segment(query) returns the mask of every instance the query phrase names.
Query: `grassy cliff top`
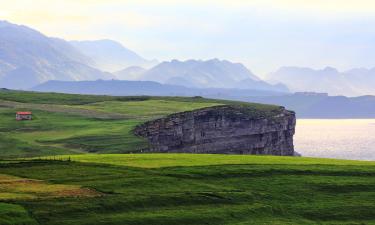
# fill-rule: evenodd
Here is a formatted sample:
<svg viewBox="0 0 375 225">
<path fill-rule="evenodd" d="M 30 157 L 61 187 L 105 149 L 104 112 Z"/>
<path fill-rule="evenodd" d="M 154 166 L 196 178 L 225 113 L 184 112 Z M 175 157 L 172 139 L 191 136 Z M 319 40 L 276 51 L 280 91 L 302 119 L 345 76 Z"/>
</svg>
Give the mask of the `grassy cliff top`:
<svg viewBox="0 0 375 225">
<path fill-rule="evenodd" d="M 148 145 L 144 139 L 135 136 L 132 132 L 134 127 L 146 121 L 181 112 L 216 106 L 229 105 L 245 110 L 256 115 L 272 115 L 279 112 L 282 108 L 278 106 L 210 99 L 198 97 L 167 97 L 133 96 L 120 97 L 116 96 L 104 96 L 46 93 L 0 90 L 0 157 L 29 157 L 46 155 L 92 153 L 122 153 L 137 152 Z M 33 121 L 15 121 L 15 111 L 33 111 Z"/>
<path fill-rule="evenodd" d="M 52 104 L 75 105 L 82 105 L 86 104 L 102 102 L 107 101 L 120 101 L 124 102 L 133 101 L 159 100 L 163 100 L 185 102 L 213 103 L 222 104 L 229 104 L 254 105 L 264 105 L 262 104 L 248 103 L 237 101 L 210 99 L 204 98 L 199 96 L 193 97 L 154 96 L 119 96 L 97 95 L 86 95 L 74 94 L 54 93 L 42 92 L 22 91 L 8 90 L 0 89 L 0 100 L 14 101 L 18 102 L 27 103 Z"/>
</svg>

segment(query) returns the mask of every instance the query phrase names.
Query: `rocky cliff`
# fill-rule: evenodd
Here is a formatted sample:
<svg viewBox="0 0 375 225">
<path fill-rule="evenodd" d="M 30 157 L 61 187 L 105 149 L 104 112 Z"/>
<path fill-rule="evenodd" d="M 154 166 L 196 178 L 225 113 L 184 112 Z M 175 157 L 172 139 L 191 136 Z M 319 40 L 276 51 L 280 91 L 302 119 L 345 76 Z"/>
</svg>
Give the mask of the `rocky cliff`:
<svg viewBox="0 0 375 225">
<path fill-rule="evenodd" d="M 237 106 L 223 105 L 186 112 L 174 114 L 167 117 L 147 122 L 135 128 L 134 132 L 138 135 L 147 138 L 150 144 L 148 151 L 159 152 L 212 153 L 235 154 L 258 154 L 281 155 L 294 155 L 293 138 L 295 130 L 295 113 L 284 109 L 283 107 L 276 107 L 266 112 L 254 109 L 249 106 L 235 105 Z"/>
</svg>

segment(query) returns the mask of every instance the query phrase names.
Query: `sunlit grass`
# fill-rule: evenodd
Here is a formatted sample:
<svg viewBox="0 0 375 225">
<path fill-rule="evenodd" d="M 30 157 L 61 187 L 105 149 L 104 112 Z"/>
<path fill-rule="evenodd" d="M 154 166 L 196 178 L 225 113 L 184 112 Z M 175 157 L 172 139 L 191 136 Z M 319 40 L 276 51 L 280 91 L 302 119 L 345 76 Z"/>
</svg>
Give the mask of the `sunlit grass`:
<svg viewBox="0 0 375 225">
<path fill-rule="evenodd" d="M 131 99 L 131 101 L 122 101 L 128 98 L 116 98 L 98 97 L 99 102 L 88 102 L 84 105 L 78 105 L 73 99 L 69 99 L 70 95 L 62 95 L 65 99 L 59 107 L 57 112 L 48 111 L 50 107 L 54 108 L 54 105 L 45 105 L 40 109 L 34 109 L 39 107 L 39 104 L 28 103 L 33 108 L 33 121 L 15 121 L 15 111 L 26 110 L 31 110 L 28 108 L 16 108 L 4 107 L 0 108 L 0 156 L 11 158 L 22 156 L 27 157 L 50 155 L 81 153 L 87 152 L 122 153 L 137 152 L 146 147 L 148 143 L 145 139 L 135 136 L 132 131 L 135 126 L 147 120 L 167 115 L 173 113 L 221 104 L 214 101 L 210 101 L 205 99 L 199 100 L 194 100 L 187 98 L 143 99 Z M 95 118 L 96 113 L 100 115 L 105 112 L 108 117 L 114 112 L 116 116 L 112 119 Z M 20 101 L 26 100 L 27 94 L 23 93 L 19 96 L 5 96 L 15 100 L 19 97 Z M 59 102 L 57 95 L 52 95 L 51 102 L 55 104 Z M 40 94 L 48 104 L 47 94 Z M 74 105 L 65 105 L 67 100 L 74 102 Z M 87 100 L 94 101 L 95 98 L 86 96 Z M 83 109 L 87 111 L 73 111 L 70 109 Z M 119 118 L 118 115 L 123 115 L 123 119 Z M 5 97 L 0 94 L 0 98 Z M 108 99 L 112 101 L 102 101 Z"/>
<path fill-rule="evenodd" d="M 24 200 L 29 199 L 57 197 L 88 197 L 99 196 L 100 194 L 94 191 L 88 189 L 84 189 L 77 185 L 50 184 L 40 180 L 29 179 L 13 176 L 8 175 L 0 174 L 0 200 Z"/>
<path fill-rule="evenodd" d="M 87 109 L 91 109 L 99 111 L 115 113 L 119 113 L 131 118 L 144 119 L 150 119 L 167 115 L 173 113 L 187 111 L 207 107 L 219 105 L 218 103 L 196 102 L 173 101 L 169 100 L 164 100 L 160 99 L 158 100 L 134 101 L 125 102 L 113 101 L 100 102 L 89 104 L 82 106 L 76 106 L 78 107 Z"/>
<path fill-rule="evenodd" d="M 180 154 L 182 153 L 172 154 L 163 153 L 159 154 L 87 154 L 81 155 L 61 156 L 61 158 L 65 158 L 70 157 L 72 161 L 110 164 L 114 165 L 147 168 L 174 167 L 183 166 L 199 166 L 222 165 L 241 165 L 262 164 L 307 165 L 358 165 L 375 166 L 375 162 L 363 161 L 329 159 L 319 158 L 297 157 L 262 156 L 250 155 L 230 155 L 208 154 Z"/>
<path fill-rule="evenodd" d="M 157 154 L 99 155 L 87 154 L 89 155 L 72 156 L 73 161 L 45 160 L 28 160 L 17 163 L 1 164 L 0 174 L 10 174 L 61 185 L 75 185 L 87 187 L 106 194 L 96 198 L 40 198 L 27 200 L 17 199 L 15 195 L 12 201 L 25 207 L 41 224 L 56 225 L 89 224 L 110 224 L 114 225 L 133 224 L 171 225 L 178 224 L 200 225 L 279 224 L 374 224 L 375 166 L 373 162 L 266 156 L 198 155 L 180 154 Z"/>
</svg>

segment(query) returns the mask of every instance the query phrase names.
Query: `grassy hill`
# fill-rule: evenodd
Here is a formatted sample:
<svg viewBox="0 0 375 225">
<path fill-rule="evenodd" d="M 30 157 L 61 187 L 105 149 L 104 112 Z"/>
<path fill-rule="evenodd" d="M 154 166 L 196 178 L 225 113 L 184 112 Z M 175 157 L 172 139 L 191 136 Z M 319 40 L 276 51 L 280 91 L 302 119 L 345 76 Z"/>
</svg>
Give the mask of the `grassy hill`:
<svg viewBox="0 0 375 225">
<path fill-rule="evenodd" d="M 100 153 L 122 153 L 137 152 L 147 146 L 147 141 L 134 135 L 131 130 L 137 125 L 146 121 L 174 113 L 223 104 L 242 104 L 261 112 L 267 113 L 276 111 L 280 108 L 276 106 L 213 100 L 201 98 L 163 97 L 123 97 L 76 95 L 49 93 L 23 92 L 12 91 L 0 91 L 0 157 L 26 157 L 93 152 Z M 33 111 L 33 121 L 15 121 L 15 111 Z"/>
<path fill-rule="evenodd" d="M 136 152 L 148 144 L 142 139 L 134 136 L 131 131 L 137 124 L 172 113 L 223 104 L 236 104 L 241 106 L 245 103 L 212 100 L 199 98 L 158 97 L 123 97 L 71 95 L 0 90 L 0 225 L 11 225 L 172 225 L 178 224 L 189 225 L 312 224 L 375 224 L 375 163 L 371 162 L 293 157 L 234 155 L 155 154 L 103 154 Z M 279 110 L 278 106 L 246 104 L 250 113 L 270 114 Z M 15 118 L 15 111 L 33 110 L 35 120 L 16 122 Z"/>
</svg>

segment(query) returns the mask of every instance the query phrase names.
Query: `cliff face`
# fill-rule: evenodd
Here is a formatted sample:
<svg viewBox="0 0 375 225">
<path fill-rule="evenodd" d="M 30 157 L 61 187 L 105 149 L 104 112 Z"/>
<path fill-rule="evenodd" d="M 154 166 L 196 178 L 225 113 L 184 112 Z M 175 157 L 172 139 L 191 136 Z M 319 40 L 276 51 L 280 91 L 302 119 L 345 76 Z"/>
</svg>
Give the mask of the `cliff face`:
<svg viewBox="0 0 375 225">
<path fill-rule="evenodd" d="M 294 112 L 288 111 L 281 107 L 273 111 L 267 115 L 239 106 L 229 106 L 225 105 L 201 109 L 193 111 L 174 114 L 167 117 L 148 122 L 139 126 L 135 130 L 135 134 L 148 138 L 150 145 L 148 151 L 159 152 L 212 153 L 235 154 L 258 154 L 281 155 L 294 155 L 293 137 L 295 130 L 295 125 L 296 121 Z"/>
</svg>

